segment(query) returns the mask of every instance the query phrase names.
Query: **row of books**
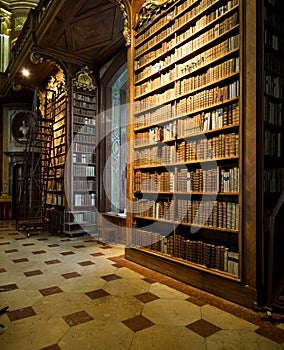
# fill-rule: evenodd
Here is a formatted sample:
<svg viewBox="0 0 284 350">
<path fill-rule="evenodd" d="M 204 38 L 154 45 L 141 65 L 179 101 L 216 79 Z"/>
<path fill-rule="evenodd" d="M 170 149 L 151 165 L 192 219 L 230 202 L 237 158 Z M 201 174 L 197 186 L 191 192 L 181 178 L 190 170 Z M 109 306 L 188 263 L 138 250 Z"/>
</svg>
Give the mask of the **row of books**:
<svg viewBox="0 0 284 350">
<path fill-rule="evenodd" d="M 135 123 L 137 127 L 141 126 L 156 125 L 160 123 L 166 122 L 170 118 L 182 117 L 195 112 L 212 107 L 216 104 L 224 102 L 228 103 L 233 100 L 239 96 L 239 80 L 237 80 L 225 86 L 218 86 L 214 88 L 210 89 L 210 88 L 194 94 L 187 97 L 181 98 L 174 104 L 169 103 L 135 116 Z"/>
<path fill-rule="evenodd" d="M 176 200 L 175 199 L 161 200 L 142 199 L 133 202 L 133 212 L 134 216 L 154 219 L 159 220 L 159 219 L 188 224 L 199 227 L 215 228 L 238 231 L 239 227 L 239 203 L 227 201 L 215 200 L 216 201 L 208 200 L 204 200 L 200 201 L 196 200 L 184 200 L 180 199 Z"/>
<path fill-rule="evenodd" d="M 96 111 L 91 109 L 86 109 L 75 107 L 74 108 L 74 114 L 78 116 L 74 116 L 74 121 L 80 122 L 84 121 L 83 122 L 87 124 L 89 123 L 90 124 L 94 123 L 93 120 L 95 119 L 91 119 L 89 118 L 94 118 L 96 115 Z M 83 120 L 81 119 L 85 117 L 89 117 Z"/>
<path fill-rule="evenodd" d="M 168 12 L 166 16 L 162 16 L 157 20 L 146 30 L 142 31 L 142 33 L 138 33 L 136 36 L 136 46 L 138 46 L 145 40 L 150 36 L 158 31 L 163 27 L 169 23 L 178 13 L 177 11 L 178 9 L 177 7 L 175 8 L 169 12 Z M 187 3 L 185 9 L 198 1 L 196 0 L 187 0 L 186 3 Z"/>
<path fill-rule="evenodd" d="M 186 142 L 185 140 L 176 145 L 169 145 L 163 144 L 154 146 L 150 146 L 141 150 L 136 150 L 134 157 L 134 166 L 138 167 L 150 165 L 173 164 L 176 163 L 181 164 L 194 161 L 203 160 L 225 159 L 239 155 L 239 134 L 233 133 L 223 134 L 209 139 L 203 138 L 200 140 Z"/>
<path fill-rule="evenodd" d="M 266 50 L 264 57 L 264 66 L 265 70 L 266 70 L 273 73 L 274 74 L 279 76 L 282 77 L 284 76 L 284 73 L 283 60 L 281 56 L 278 56 L 271 52 L 267 51 Z"/>
<path fill-rule="evenodd" d="M 201 1 L 200 4 L 194 7 L 190 11 L 186 11 L 185 14 L 175 19 L 172 24 L 171 20 L 172 18 L 172 13 L 170 16 L 170 20 L 168 20 L 166 16 L 162 16 L 159 22 L 150 27 L 147 31 L 143 32 L 142 35 L 136 35 L 136 54 L 140 55 L 155 45 L 162 40 L 166 39 L 169 35 L 177 31 L 187 23 L 191 21 L 190 34 L 191 35 L 203 28 L 207 25 L 211 23 L 231 9 L 234 6 L 238 4 L 238 0 L 230 1 L 227 4 L 220 7 L 212 10 L 212 12 L 202 17 L 195 21 L 192 21 L 193 18 L 204 10 L 208 6 L 217 1 L 215 0 L 209 0 Z M 155 32 L 157 32 L 155 36 L 149 40 L 148 36 Z M 163 30 L 159 31 L 157 30 L 168 24 Z M 139 46 L 144 40 L 143 45 Z M 211 3 L 208 5 L 209 1 Z"/>
<path fill-rule="evenodd" d="M 65 128 L 60 128 L 62 129 L 54 130 L 53 135 L 54 138 L 59 138 L 57 137 L 63 136 L 64 138 L 65 134 Z"/>
<path fill-rule="evenodd" d="M 207 25 L 211 23 L 232 9 L 233 7 L 238 5 L 239 1 L 237 0 L 229 1 L 227 3 L 223 4 L 217 8 L 214 7 L 210 13 L 207 12 L 204 16 L 200 18 L 196 21 L 194 21 L 190 24 L 191 34 L 193 34 L 198 31 L 202 29 Z M 185 12 L 185 14 L 177 18 L 174 24 L 176 30 L 192 20 L 195 16 L 204 11 L 206 7 L 210 6 L 212 3 L 216 3 L 216 1 L 201 1 L 199 5 L 189 11 Z"/>
<path fill-rule="evenodd" d="M 237 35 L 229 38 L 217 45 L 197 55 L 190 59 L 185 62 L 179 63 L 177 65 L 177 77 L 179 78 L 191 73 L 201 68 L 211 62 L 221 57 L 223 57 L 230 52 L 239 48 L 239 36 Z"/>
<path fill-rule="evenodd" d="M 73 164 L 73 174 L 74 176 L 87 177 L 91 177 L 95 176 L 95 166 L 93 165 L 83 165 L 83 162 L 82 165 Z"/>
<path fill-rule="evenodd" d="M 283 133 L 279 131 L 280 132 L 273 131 L 266 129 L 264 131 L 264 155 L 274 157 L 283 157 L 284 155 Z"/>
<path fill-rule="evenodd" d="M 168 25 L 170 26 L 164 27 L 166 28 L 159 32 L 155 35 L 155 36 L 148 40 L 147 41 L 147 42 L 140 46 L 136 48 L 135 53 L 136 51 L 136 56 L 138 56 L 142 54 L 150 48 L 152 47 L 163 40 L 164 40 L 170 35 L 174 32 L 174 28 L 173 24 Z"/>
<path fill-rule="evenodd" d="M 208 85 L 208 82 L 212 83 L 221 79 L 223 79 L 239 71 L 239 57 L 235 57 L 227 60 L 213 67 L 209 67 L 205 72 L 183 79 L 177 81 L 175 85 L 175 94 L 173 94 L 173 90 L 168 91 L 168 89 L 164 92 L 160 94 L 156 94 L 146 98 L 142 100 L 145 105 L 152 103 L 162 103 L 170 99 L 174 99 L 180 95 L 184 95 L 185 93 L 189 93 L 204 86 Z M 176 69 L 162 74 L 158 77 L 154 79 L 150 79 L 144 83 L 135 86 L 135 95 L 138 96 L 151 92 L 158 89 L 162 86 L 172 81 L 177 79 L 178 70 Z"/>
<path fill-rule="evenodd" d="M 62 178 L 56 178 L 52 177 L 48 182 L 48 191 L 64 191 L 64 179 Z"/>
<path fill-rule="evenodd" d="M 96 185 L 94 180 L 83 180 L 75 179 L 73 182 L 73 187 L 74 191 L 95 191 L 95 187 Z"/>
<path fill-rule="evenodd" d="M 73 162 L 82 163 L 95 163 L 96 160 L 93 154 L 89 153 L 73 153 Z"/>
<path fill-rule="evenodd" d="M 264 170 L 264 192 L 271 193 L 281 193 L 284 189 L 284 168 L 271 168 L 273 169 L 268 169 Z"/>
<path fill-rule="evenodd" d="M 92 135 L 77 133 L 78 134 L 74 134 L 74 141 L 77 143 L 86 143 L 95 145 L 96 143 L 96 135 Z"/>
<path fill-rule="evenodd" d="M 47 194 L 46 203 L 49 205 L 60 205 L 60 206 L 64 204 L 64 196 L 62 195 L 57 194 L 49 192 Z"/>
<path fill-rule="evenodd" d="M 136 247 L 151 250 L 178 258 L 197 264 L 205 266 L 208 268 L 217 269 L 221 271 L 229 273 L 238 277 L 239 275 L 239 254 L 233 249 L 225 246 L 198 240 L 188 239 L 180 235 L 174 235 L 164 236 L 159 233 L 136 228 L 138 229 L 133 230 L 132 239 L 132 245 Z"/>
<path fill-rule="evenodd" d="M 136 133 L 135 135 L 136 145 L 148 144 L 152 142 L 157 142 L 170 139 L 174 137 L 187 137 L 198 133 L 231 125 L 237 125 L 239 122 L 239 103 L 234 103 L 225 106 L 197 114 L 191 117 L 177 119 L 170 123 L 152 128 L 152 136 L 147 132 Z M 141 115 L 135 118 L 135 128 L 143 127 L 150 124 L 150 121 L 143 119 Z M 186 114 L 186 106 L 184 112 Z"/>
<path fill-rule="evenodd" d="M 95 135 L 96 133 L 96 129 L 93 125 L 92 123 L 92 126 L 77 124 L 74 124 L 73 127 L 73 132 L 76 133 L 81 133 L 79 132 L 86 134 L 91 134 Z"/>
<path fill-rule="evenodd" d="M 176 154 L 176 162 L 178 163 L 195 161 L 202 160 L 206 160 L 220 158 L 227 158 L 239 155 L 239 134 L 233 133 L 223 134 L 209 139 L 205 138 L 200 140 L 192 141 L 183 141 L 178 144 Z M 163 150 L 162 153 L 163 156 Z"/>
<path fill-rule="evenodd" d="M 176 102 L 176 113 L 175 115 L 179 116 L 183 116 L 187 114 L 192 113 L 195 111 L 200 110 L 211 107 L 212 105 L 227 101 L 239 97 L 239 80 L 235 80 L 235 81 L 226 85 L 222 85 L 212 88 L 205 89 L 199 92 L 180 99 Z M 180 90 L 178 81 L 176 85 L 177 91 L 177 95 Z"/>
<path fill-rule="evenodd" d="M 162 172 L 154 171 L 155 172 L 137 170 L 134 175 L 134 191 L 137 192 L 185 192 L 189 193 L 194 192 L 213 192 L 220 193 L 239 192 L 239 167 L 223 167 L 219 166 L 215 168 L 206 170 L 201 169 L 197 169 L 190 171 L 186 168 L 182 169 L 175 168 L 173 171 Z"/>
<path fill-rule="evenodd" d="M 180 222 L 198 226 L 218 228 L 233 230 L 239 230 L 239 204 L 235 202 L 217 200 L 213 201 L 205 200 L 200 201 L 194 200 L 183 200 L 179 199 L 177 202 L 177 215 L 176 219 Z"/>
<path fill-rule="evenodd" d="M 79 152 L 93 153 L 95 156 L 95 150 L 93 145 L 86 144 L 74 142 L 72 143 L 73 147 L 73 151 L 76 152 L 76 151 Z"/>
<path fill-rule="evenodd" d="M 191 77 L 179 80 L 179 83 L 175 85 L 177 95 L 183 95 L 192 91 L 206 86 L 209 82 L 212 83 L 225 78 L 239 71 L 239 57 L 236 57 L 225 61 L 220 64 L 213 67 L 208 68 L 206 72 L 192 76 Z"/>
<path fill-rule="evenodd" d="M 264 91 L 268 96 L 271 96 L 277 98 L 282 98 L 284 95 L 283 78 L 277 76 L 273 76 L 269 74 L 265 74 Z"/>
<path fill-rule="evenodd" d="M 198 37 L 188 41 L 183 38 L 188 38 L 189 33 L 183 32 L 177 39 L 177 44 L 181 43 L 181 42 L 185 41 L 183 45 L 177 47 L 175 51 L 176 55 L 176 60 L 180 59 L 186 55 L 192 54 L 194 51 L 198 50 L 207 44 L 225 33 L 230 31 L 230 30 L 238 25 L 238 16 L 236 12 L 233 15 L 225 19 L 221 22 L 216 24 L 213 28 L 209 29 Z"/>
<path fill-rule="evenodd" d="M 143 56 L 138 56 L 134 61 L 134 69 L 137 70 L 141 69 L 143 66 L 148 64 L 153 61 L 156 61 L 163 56 L 168 52 L 170 53 L 176 44 L 176 37 L 171 37 L 173 38 L 168 38 L 167 41 L 163 41 L 155 50 L 154 47 L 151 51 L 147 51 Z M 143 75 L 142 75 L 140 79 L 141 79 L 145 76 Z"/>
<path fill-rule="evenodd" d="M 275 126 L 280 127 L 284 125 L 284 111 L 282 106 L 282 102 L 278 102 L 272 101 L 268 98 L 270 97 L 265 96 L 264 99 L 264 121 L 270 124 Z"/>
<path fill-rule="evenodd" d="M 93 104 L 96 103 L 96 97 L 97 96 L 93 95 L 94 96 L 90 95 L 83 94 L 76 92 L 73 94 L 74 101 L 75 100 L 81 101 Z"/>
<path fill-rule="evenodd" d="M 89 194 L 85 194 L 75 193 L 74 196 L 74 205 L 77 206 L 95 206 L 95 194 L 93 193 Z"/>
<path fill-rule="evenodd" d="M 266 29 L 264 31 L 264 43 L 268 46 L 277 51 L 283 52 L 283 38 L 273 33 Z"/>
</svg>

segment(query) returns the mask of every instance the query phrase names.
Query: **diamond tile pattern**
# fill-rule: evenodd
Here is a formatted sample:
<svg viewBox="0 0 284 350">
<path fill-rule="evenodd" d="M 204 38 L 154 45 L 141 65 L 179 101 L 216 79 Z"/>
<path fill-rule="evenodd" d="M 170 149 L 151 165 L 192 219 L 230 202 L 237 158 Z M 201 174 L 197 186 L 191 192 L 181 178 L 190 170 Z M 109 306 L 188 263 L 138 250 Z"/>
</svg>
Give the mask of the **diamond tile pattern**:
<svg viewBox="0 0 284 350">
<path fill-rule="evenodd" d="M 37 315 L 36 314 L 32 307 L 30 306 L 28 307 L 27 307 L 11 311 L 7 312 L 8 316 L 10 320 L 10 321 L 14 321 L 26 318 L 33 316 Z"/>
<path fill-rule="evenodd" d="M 71 326 L 75 326 L 89 321 L 93 320 L 93 316 L 92 318 L 87 312 L 83 311 L 79 311 L 63 317 L 63 318 L 68 325 Z"/>
<path fill-rule="evenodd" d="M 139 315 L 130 319 L 122 321 L 124 324 L 134 332 L 137 332 L 152 326 L 154 326 L 154 323 L 148 319 L 141 315 Z"/>
<path fill-rule="evenodd" d="M 115 244 L 103 245 L 92 238 L 81 237 L 73 238 L 51 234 L 47 232 L 27 237 L 22 233 L 16 231 L 14 222 L 0 222 L 0 237 L 1 275 L 0 292 L 3 307 L 9 305 L 9 311 L 1 316 L 1 322 L 9 327 L 1 336 L 1 349 L 10 350 L 21 349 L 25 350 L 102 349 L 123 349 L 127 350 L 146 349 L 156 349 L 201 350 L 222 348 L 228 350 L 249 348 L 251 350 L 268 349 L 279 350 L 284 349 L 283 325 L 278 322 L 274 324 L 261 320 L 261 315 L 250 310 L 246 312 L 241 308 L 214 297 L 125 260 L 123 256 L 125 247 Z"/>
<path fill-rule="evenodd" d="M 205 338 L 221 330 L 222 329 L 205 320 L 201 319 L 199 320 L 186 326 L 189 329 L 193 331 L 201 336 Z"/>
<path fill-rule="evenodd" d="M 97 289 L 99 290 L 90 291 L 92 292 L 87 292 L 86 295 L 92 299 L 95 299 L 103 297 L 110 295 L 109 293 L 102 289 Z"/>
</svg>

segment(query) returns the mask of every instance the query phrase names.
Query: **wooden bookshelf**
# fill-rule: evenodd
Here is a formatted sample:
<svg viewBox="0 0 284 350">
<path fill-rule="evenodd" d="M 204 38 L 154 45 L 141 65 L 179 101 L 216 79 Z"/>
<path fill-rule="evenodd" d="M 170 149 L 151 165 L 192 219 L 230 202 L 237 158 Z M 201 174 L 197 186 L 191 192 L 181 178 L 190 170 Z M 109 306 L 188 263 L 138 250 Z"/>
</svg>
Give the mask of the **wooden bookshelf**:
<svg viewBox="0 0 284 350">
<path fill-rule="evenodd" d="M 97 84 L 88 67 L 83 67 L 76 75 L 73 80 L 72 93 L 72 138 L 70 147 L 69 162 L 71 178 L 70 183 L 69 209 L 65 212 L 65 233 L 71 235 L 87 233 L 91 234 L 96 232 L 96 213 L 95 208 L 96 204 L 97 182 L 96 176 L 97 172 L 97 157 L 96 153 L 97 135 Z"/>
<path fill-rule="evenodd" d="M 131 219 L 133 224 L 132 245 L 126 249 L 126 258 L 166 273 L 183 280 L 212 292 L 215 288 L 205 283 L 205 279 L 220 280 L 224 289 L 217 294 L 246 305 L 252 305 L 251 300 L 256 298 L 256 284 L 244 289 L 243 284 L 250 279 L 243 265 L 247 252 L 243 250 L 247 240 L 243 227 L 244 189 L 243 174 L 246 155 L 243 143 L 245 138 L 244 109 L 245 103 L 244 96 L 245 38 L 244 29 L 245 5 L 242 0 L 215 0 L 189 1 L 180 0 L 166 7 L 148 23 L 137 23 L 133 45 L 133 105 L 132 129 L 128 132 L 134 145 L 131 155 L 131 168 L 130 172 L 132 191 L 129 195 L 134 198 Z M 230 288 L 234 288 L 238 295 L 230 294 Z M 187 267 L 189 276 L 184 275 Z"/>
<path fill-rule="evenodd" d="M 57 73 L 47 87 L 45 93 L 45 99 L 46 103 L 45 108 L 45 120 L 53 120 L 53 133 L 49 164 L 50 162 L 49 181 L 46 202 L 50 208 L 55 208 L 59 211 L 63 211 L 65 205 L 64 184 L 64 172 L 67 142 L 66 135 L 67 95 L 64 85 L 59 77 L 60 73 Z"/>
</svg>

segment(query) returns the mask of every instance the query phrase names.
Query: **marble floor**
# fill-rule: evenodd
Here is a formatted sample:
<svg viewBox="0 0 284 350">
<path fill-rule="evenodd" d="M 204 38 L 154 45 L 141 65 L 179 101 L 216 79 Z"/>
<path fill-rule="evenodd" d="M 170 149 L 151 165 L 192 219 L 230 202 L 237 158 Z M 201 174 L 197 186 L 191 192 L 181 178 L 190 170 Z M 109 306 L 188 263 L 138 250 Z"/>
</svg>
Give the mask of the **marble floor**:
<svg viewBox="0 0 284 350">
<path fill-rule="evenodd" d="M 200 350 L 284 350 L 284 329 L 283 318 L 279 317 L 274 323 L 267 321 L 264 313 L 258 313 L 226 301 L 125 260 L 123 245 L 103 245 L 90 236 L 71 238 L 45 232 L 27 237 L 21 232 L 16 231 L 14 223 L 1 221 L 0 229 L 0 309 L 8 305 L 10 310 L 0 316 L 0 323 L 8 327 L 0 336 L 0 350 L 83 350 L 88 349 L 105 350 L 140 350 L 145 349 L 181 350 L 185 349 Z"/>
</svg>

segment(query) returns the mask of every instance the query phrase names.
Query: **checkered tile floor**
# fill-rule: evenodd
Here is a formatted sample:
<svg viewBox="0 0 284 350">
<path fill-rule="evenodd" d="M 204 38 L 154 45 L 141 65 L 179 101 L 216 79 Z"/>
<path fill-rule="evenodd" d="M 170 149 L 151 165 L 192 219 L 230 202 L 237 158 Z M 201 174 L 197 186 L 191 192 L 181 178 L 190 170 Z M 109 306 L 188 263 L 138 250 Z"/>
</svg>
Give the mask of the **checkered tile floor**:
<svg viewBox="0 0 284 350">
<path fill-rule="evenodd" d="M 200 291 L 125 260 L 123 246 L 115 245 L 101 245 L 91 237 L 69 238 L 65 236 L 53 235 L 47 232 L 28 237 L 16 231 L 14 223 L 1 221 L 0 226 L 0 308 L 9 305 L 9 311 L 0 316 L 0 323 L 9 327 L 0 337 L 0 348 L 4 350 L 76 350 L 80 349 L 113 350 L 138 350 L 143 349 L 184 350 L 237 350 L 284 350 L 284 325 L 281 317 L 273 324 L 262 318 L 265 314 L 259 314 Z"/>
</svg>

